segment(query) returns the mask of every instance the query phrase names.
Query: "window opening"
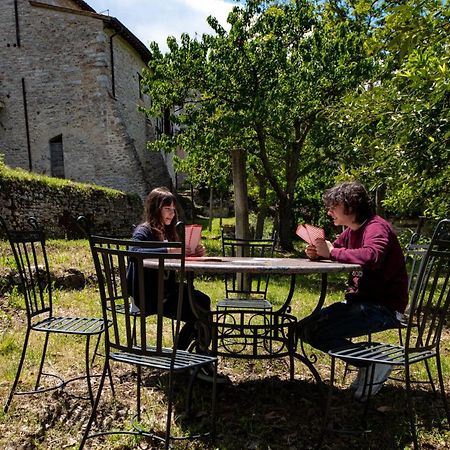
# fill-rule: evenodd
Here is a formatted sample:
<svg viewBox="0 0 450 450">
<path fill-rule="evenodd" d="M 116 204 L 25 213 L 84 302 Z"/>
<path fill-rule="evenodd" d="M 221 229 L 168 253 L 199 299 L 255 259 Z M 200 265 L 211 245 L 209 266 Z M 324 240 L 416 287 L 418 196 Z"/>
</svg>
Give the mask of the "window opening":
<svg viewBox="0 0 450 450">
<path fill-rule="evenodd" d="M 59 135 L 49 140 L 50 152 L 51 176 L 61 178 L 65 178 L 64 164 L 63 145 L 62 135 Z"/>
</svg>

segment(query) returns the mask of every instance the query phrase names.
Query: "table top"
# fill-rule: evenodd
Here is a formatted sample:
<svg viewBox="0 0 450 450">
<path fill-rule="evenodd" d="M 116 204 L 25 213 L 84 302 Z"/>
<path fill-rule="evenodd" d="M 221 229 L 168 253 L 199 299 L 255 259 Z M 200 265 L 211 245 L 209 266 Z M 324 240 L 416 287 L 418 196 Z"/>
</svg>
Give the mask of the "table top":
<svg viewBox="0 0 450 450">
<path fill-rule="evenodd" d="M 324 273 L 345 272 L 350 272 L 354 270 L 360 270 L 360 266 L 356 264 L 348 264 L 327 260 L 312 261 L 305 258 L 269 258 L 247 257 L 209 257 L 186 257 L 185 264 L 185 270 L 202 273 L 234 273 L 238 272 L 253 273 L 294 274 Z M 179 268 L 179 261 L 173 261 L 167 260 L 165 264 L 168 269 L 175 269 Z M 144 260 L 145 267 L 150 268 L 157 267 L 157 261 L 149 260 Z"/>
</svg>

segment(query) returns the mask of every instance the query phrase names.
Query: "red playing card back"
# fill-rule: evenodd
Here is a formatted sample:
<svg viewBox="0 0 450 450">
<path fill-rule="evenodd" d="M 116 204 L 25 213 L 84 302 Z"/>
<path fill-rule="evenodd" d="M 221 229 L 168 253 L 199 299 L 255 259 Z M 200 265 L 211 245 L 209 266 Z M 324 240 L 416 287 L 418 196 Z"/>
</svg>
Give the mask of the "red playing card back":
<svg viewBox="0 0 450 450">
<path fill-rule="evenodd" d="M 190 248 L 191 253 L 194 253 L 196 248 L 199 244 L 201 238 L 202 226 L 198 224 L 193 224 L 191 225 L 186 225 L 185 228 L 185 243 L 187 248 Z"/>
<path fill-rule="evenodd" d="M 296 230 L 296 234 L 302 239 L 309 244 L 314 245 L 315 239 L 320 238 L 325 239 L 325 233 L 322 228 L 307 224 L 299 224 Z"/>
</svg>

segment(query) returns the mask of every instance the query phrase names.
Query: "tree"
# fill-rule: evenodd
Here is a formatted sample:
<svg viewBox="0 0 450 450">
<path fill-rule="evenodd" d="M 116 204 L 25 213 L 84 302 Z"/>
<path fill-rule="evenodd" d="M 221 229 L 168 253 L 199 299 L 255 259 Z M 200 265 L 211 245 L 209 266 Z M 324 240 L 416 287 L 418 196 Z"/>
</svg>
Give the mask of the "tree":
<svg viewBox="0 0 450 450">
<path fill-rule="evenodd" d="M 334 117 L 335 134 L 338 138 L 342 165 L 346 167 L 345 172 L 364 179 L 373 189 L 382 188 L 385 192 L 384 206 L 388 212 L 406 215 L 425 215 L 431 217 L 447 217 L 450 212 L 450 164 L 450 133 L 449 118 L 450 83 L 449 60 L 450 8 L 448 2 L 407 0 L 403 2 L 384 2 L 381 21 L 368 42 L 367 48 L 378 62 L 378 70 L 363 89 L 354 92 L 345 99 L 340 113 Z"/>
<path fill-rule="evenodd" d="M 329 4 L 316 6 L 305 0 L 264 2 L 255 0 L 249 0 L 244 7 L 235 7 L 229 17 L 230 31 L 226 32 L 212 17 L 208 19 L 216 35 L 204 35 L 199 43 L 183 34 L 180 46 L 173 40 L 169 41 L 169 53 L 162 55 L 156 45 L 152 44 L 153 57 L 144 76 L 144 84 L 153 101 L 153 108 L 147 112 L 153 115 L 165 108 L 183 104 L 183 112 L 172 119 L 185 126 L 184 132 L 178 136 L 155 143 L 158 149 L 174 148 L 181 143 L 189 155 L 196 152 L 200 155 L 206 151 L 205 138 L 215 143 L 208 151 L 221 152 L 223 162 L 229 160 L 229 152 L 237 148 L 256 157 L 264 175 L 276 196 L 279 216 L 279 234 L 282 247 L 288 250 L 292 249 L 292 210 L 296 185 L 299 178 L 327 161 L 307 157 L 309 135 L 314 126 L 337 104 L 346 93 L 367 77 L 372 69 L 371 61 L 364 52 L 363 45 L 366 33 L 366 22 L 355 17 L 351 10 L 336 9 Z M 334 155 L 326 155 L 332 160 Z"/>
</svg>

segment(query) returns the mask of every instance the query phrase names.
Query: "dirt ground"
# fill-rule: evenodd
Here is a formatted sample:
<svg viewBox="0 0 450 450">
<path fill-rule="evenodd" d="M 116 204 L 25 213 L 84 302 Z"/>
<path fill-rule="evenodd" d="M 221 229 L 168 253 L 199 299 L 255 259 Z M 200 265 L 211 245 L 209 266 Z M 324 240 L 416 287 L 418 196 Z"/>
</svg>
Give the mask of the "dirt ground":
<svg viewBox="0 0 450 450">
<path fill-rule="evenodd" d="M 408 424 L 405 407 L 404 391 L 400 383 L 391 380 L 374 399 L 369 415 L 370 433 L 343 434 L 344 429 L 358 429 L 363 406 L 352 397 L 350 390 L 339 387 L 333 394 L 332 419 L 333 427 L 342 431 L 323 431 L 323 398 L 317 384 L 303 369 L 293 382 L 288 380 L 288 367 L 285 361 L 259 362 L 255 364 L 249 361 L 239 362 L 225 359 L 220 367 L 222 373 L 228 374 L 232 383 L 219 386 L 217 398 L 217 438 L 215 444 L 200 441 L 176 442 L 173 448 L 200 449 L 314 449 L 322 439 L 322 449 L 398 449 L 409 448 Z M 14 397 L 12 409 L 0 424 L 0 447 L 6 450 L 57 449 L 77 448 L 83 427 L 90 414 L 89 401 L 75 397 L 86 393 L 84 383 L 77 382 L 68 384 L 65 389 L 37 396 Z M 129 421 L 135 410 L 135 371 L 119 365 L 113 367 L 115 398 L 107 381 L 99 408 L 95 428 L 108 429 L 119 426 L 129 428 Z M 449 434 L 440 428 L 444 417 L 441 401 L 428 390 L 416 390 L 414 398 L 424 449 L 450 449 Z M 174 410 L 177 433 L 192 431 L 209 419 L 210 384 L 203 381 L 197 383 L 195 394 L 194 417 L 188 420 L 183 418 L 184 404 L 184 392 L 187 376 L 181 374 L 176 378 L 175 389 L 177 395 Z M 143 417 L 149 419 L 160 435 L 164 429 L 164 410 L 161 406 L 165 399 L 167 378 L 159 378 L 155 373 L 145 372 Z M 101 438 L 88 440 L 87 449 L 147 449 L 158 448 L 154 441 L 126 439 L 106 441 Z M 319 365 L 318 370 L 326 381 L 328 375 L 328 367 Z"/>
</svg>

